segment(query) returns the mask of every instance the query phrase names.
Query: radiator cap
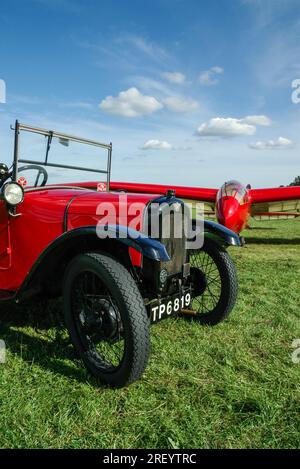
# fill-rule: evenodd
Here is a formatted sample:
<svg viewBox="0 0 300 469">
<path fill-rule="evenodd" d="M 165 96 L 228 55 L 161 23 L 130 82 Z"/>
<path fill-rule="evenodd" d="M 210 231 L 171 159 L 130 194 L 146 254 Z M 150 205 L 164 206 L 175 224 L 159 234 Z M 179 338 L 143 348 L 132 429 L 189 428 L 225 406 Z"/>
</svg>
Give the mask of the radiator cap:
<svg viewBox="0 0 300 469">
<path fill-rule="evenodd" d="M 166 196 L 170 198 L 173 197 L 175 197 L 176 193 L 174 189 L 168 189 L 166 193 Z"/>
</svg>

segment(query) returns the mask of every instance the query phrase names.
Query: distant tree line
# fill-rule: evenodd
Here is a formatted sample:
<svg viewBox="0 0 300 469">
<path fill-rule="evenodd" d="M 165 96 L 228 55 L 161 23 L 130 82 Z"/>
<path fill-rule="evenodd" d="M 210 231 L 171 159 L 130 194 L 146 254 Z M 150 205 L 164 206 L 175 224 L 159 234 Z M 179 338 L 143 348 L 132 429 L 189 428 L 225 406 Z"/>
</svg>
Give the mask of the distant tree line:
<svg viewBox="0 0 300 469">
<path fill-rule="evenodd" d="M 300 176 L 297 176 L 292 183 L 289 184 L 289 186 L 300 186 Z"/>
</svg>

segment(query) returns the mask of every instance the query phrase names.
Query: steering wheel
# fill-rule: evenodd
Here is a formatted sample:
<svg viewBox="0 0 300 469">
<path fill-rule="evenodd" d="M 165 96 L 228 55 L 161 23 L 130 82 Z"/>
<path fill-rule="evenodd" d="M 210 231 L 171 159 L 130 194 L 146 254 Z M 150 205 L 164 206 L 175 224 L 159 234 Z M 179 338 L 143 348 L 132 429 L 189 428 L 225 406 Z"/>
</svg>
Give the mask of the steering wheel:
<svg viewBox="0 0 300 469">
<path fill-rule="evenodd" d="M 37 187 L 38 186 L 38 182 L 41 174 L 43 175 L 43 179 L 39 187 L 41 187 L 45 186 L 48 180 L 48 174 L 45 168 L 39 165 L 33 164 L 30 164 L 23 166 L 18 169 L 18 172 L 20 172 L 28 170 L 37 170 L 38 172 L 34 185 L 34 187 Z"/>
</svg>

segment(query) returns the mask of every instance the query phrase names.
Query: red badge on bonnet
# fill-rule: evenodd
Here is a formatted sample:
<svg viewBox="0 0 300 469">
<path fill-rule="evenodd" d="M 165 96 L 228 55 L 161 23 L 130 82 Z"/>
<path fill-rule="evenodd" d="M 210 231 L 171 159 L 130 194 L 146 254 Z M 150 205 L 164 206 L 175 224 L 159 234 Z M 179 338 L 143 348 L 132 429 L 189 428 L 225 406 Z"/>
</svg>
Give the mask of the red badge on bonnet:
<svg viewBox="0 0 300 469">
<path fill-rule="evenodd" d="M 100 182 L 102 183 L 98 183 L 97 186 L 97 191 L 101 192 L 105 192 L 106 190 L 106 183 L 104 182 Z"/>
<path fill-rule="evenodd" d="M 18 184 L 20 184 L 23 188 L 26 187 L 27 183 L 27 179 L 26 181 L 25 177 L 21 176 L 18 180 L 18 182 L 17 180 Z"/>
</svg>

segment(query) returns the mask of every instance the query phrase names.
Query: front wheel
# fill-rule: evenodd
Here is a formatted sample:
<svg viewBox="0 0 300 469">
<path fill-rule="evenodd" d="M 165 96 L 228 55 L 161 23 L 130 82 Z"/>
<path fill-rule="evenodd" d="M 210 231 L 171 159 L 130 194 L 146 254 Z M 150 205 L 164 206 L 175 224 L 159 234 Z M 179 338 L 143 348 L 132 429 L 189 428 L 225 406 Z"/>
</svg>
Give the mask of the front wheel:
<svg viewBox="0 0 300 469">
<path fill-rule="evenodd" d="M 123 265 L 105 254 L 93 253 L 80 254 L 72 260 L 66 270 L 63 289 L 64 316 L 69 333 L 74 346 L 87 368 L 101 383 L 115 387 L 123 387 L 138 379 L 146 367 L 150 350 L 150 343 L 149 322 L 142 297 L 133 278 Z"/>
<path fill-rule="evenodd" d="M 238 283 L 235 265 L 232 260 L 227 251 L 214 241 L 210 239 L 205 239 L 203 249 L 191 252 L 190 256 L 191 274 L 194 286 L 194 292 L 195 296 L 192 303 L 193 317 L 203 324 L 215 325 L 227 318 L 236 303 L 238 288 Z"/>
</svg>

